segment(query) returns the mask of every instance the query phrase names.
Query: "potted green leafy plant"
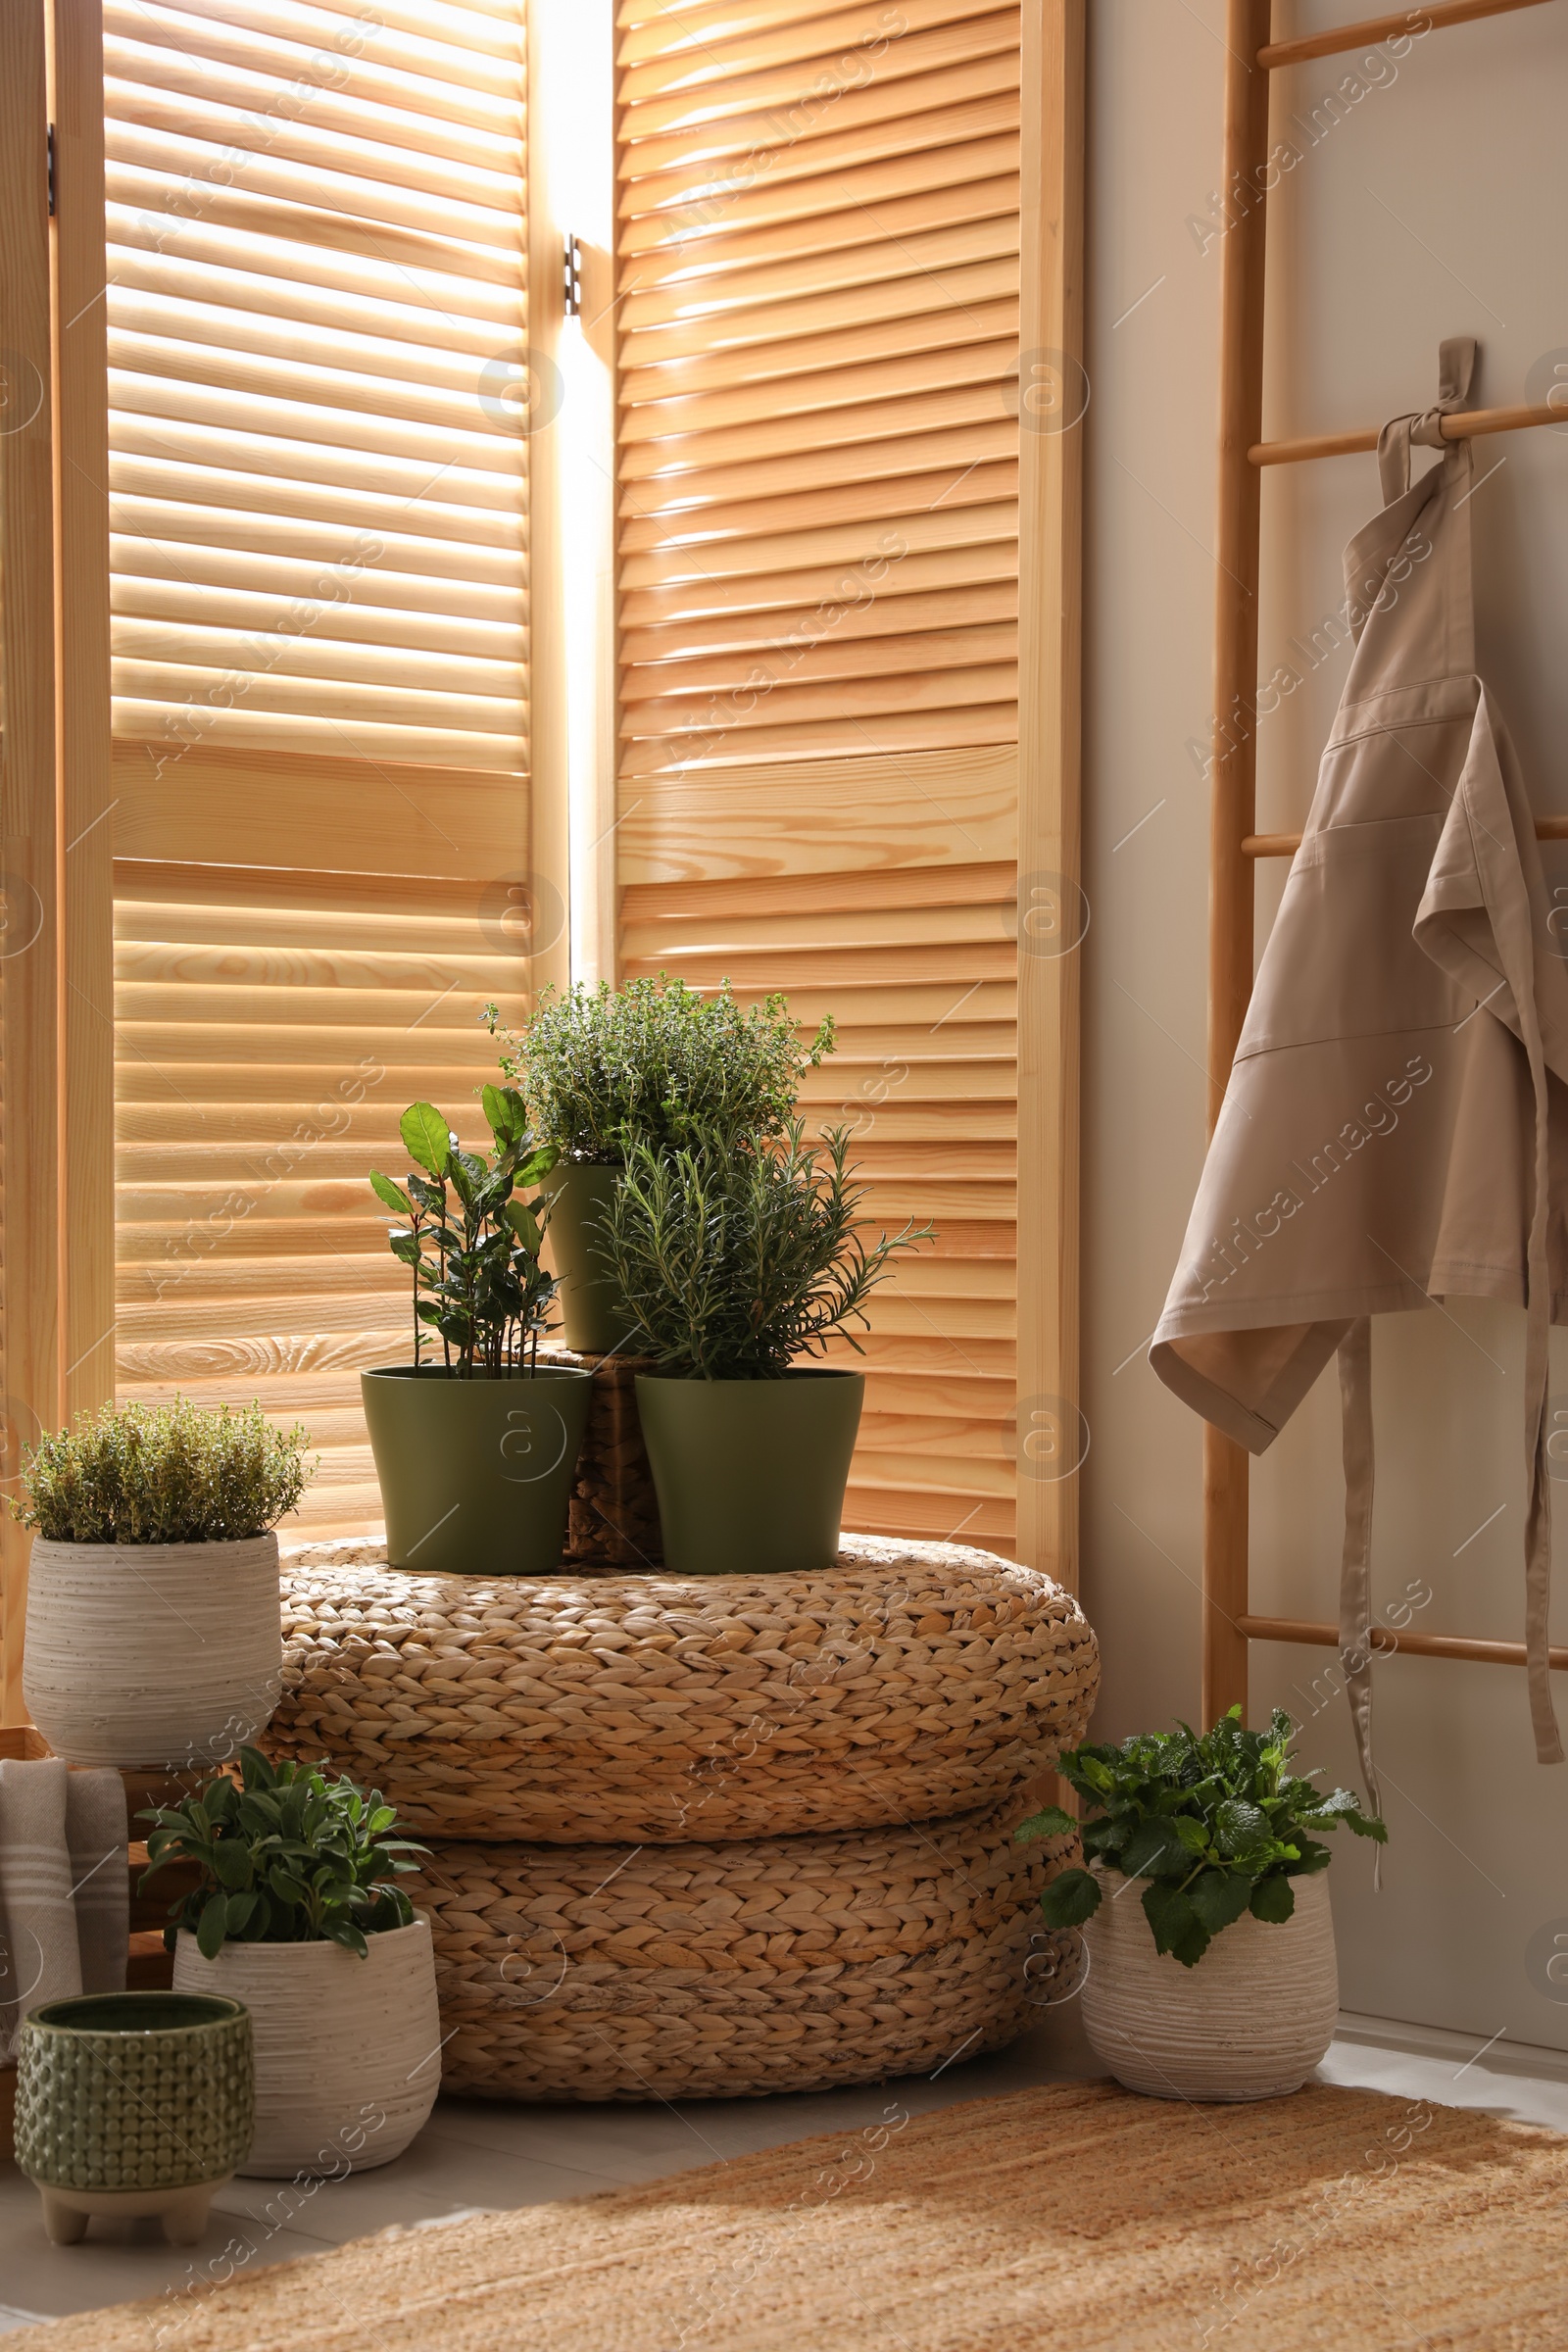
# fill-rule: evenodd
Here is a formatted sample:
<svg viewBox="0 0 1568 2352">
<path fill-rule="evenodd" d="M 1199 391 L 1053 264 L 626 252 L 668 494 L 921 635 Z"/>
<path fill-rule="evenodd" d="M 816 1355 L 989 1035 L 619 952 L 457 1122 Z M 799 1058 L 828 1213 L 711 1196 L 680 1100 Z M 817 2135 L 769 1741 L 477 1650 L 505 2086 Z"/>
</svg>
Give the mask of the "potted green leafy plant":
<svg viewBox="0 0 1568 2352">
<path fill-rule="evenodd" d="M 145 1812 L 149 1865 L 141 1885 L 156 1891 L 159 1870 L 171 1861 L 194 1867 L 194 1883 L 176 1899 L 165 1940 L 174 1953 L 173 1990 L 226 1996 L 251 2012 L 255 2047 L 255 2136 L 240 2169 L 249 2176 L 275 2177 L 379 2166 L 400 2155 L 425 2121 L 439 2089 L 440 2035 L 430 1929 L 396 1881 L 425 1849 L 395 1835 L 395 1813 L 377 1794 L 287 1761 L 277 1765 L 248 1746 L 239 1752 L 239 1780 L 220 1777 L 183 1804 Z"/>
<path fill-rule="evenodd" d="M 638 1148 L 662 1155 L 702 1138 L 730 1143 L 780 1136 L 793 1115 L 802 1076 L 834 1049 L 834 1022 L 824 1018 L 809 1046 L 802 1045 L 781 995 L 742 1009 L 727 981 L 710 997 L 663 973 L 612 990 L 609 985 L 545 991 L 521 1034 L 505 1030 L 493 1005 L 484 1016 L 502 1045 L 502 1071 L 522 1091 L 540 1143 L 556 1146 L 560 1162 L 545 1180 L 552 1199 L 551 1238 L 569 1348 L 604 1354 L 626 1343 L 631 1326 L 604 1257 L 602 1220 L 622 1167 Z"/>
<path fill-rule="evenodd" d="M 836 1556 L 843 1499 L 863 1399 L 863 1374 L 798 1360 L 821 1352 L 828 1338 L 865 1324 L 865 1300 L 890 1271 L 895 1254 L 933 1237 L 929 1225 L 867 1243 L 860 1231 L 861 1193 L 849 1179 L 846 1131 L 831 1132 L 820 1149 L 805 1146 L 801 1122 L 791 1121 L 780 1138 L 756 1144 L 717 1136 L 668 1153 L 635 1145 L 605 1215 L 606 1250 L 633 1325 L 633 1345 L 659 1367 L 637 1378 L 638 1406 L 657 1491 L 667 1567 L 682 1574 L 820 1571 Z"/>
<path fill-rule="evenodd" d="M 482 1099 L 494 1145 L 488 1153 L 463 1150 L 441 1112 L 422 1102 L 404 1112 L 400 1135 L 415 1164 L 401 1185 L 377 1170 L 370 1179 L 377 1199 L 399 1218 L 390 1233 L 390 1249 L 412 1274 L 414 1362 L 362 1373 L 362 1394 L 386 1516 L 388 1556 L 394 1565 L 436 1573 L 547 1574 L 561 1559 L 573 1473 L 589 1411 L 589 1374 L 573 1367 L 538 1362 L 538 1344 L 557 1286 L 540 1262 L 546 1202 L 522 1197 L 555 1162 L 555 1148 L 533 1142 L 522 1098 L 514 1089 L 486 1086 Z"/>
<path fill-rule="evenodd" d="M 1384 1842 L 1387 1828 L 1344 1788 L 1326 1792 L 1289 1769 L 1295 1725 L 1277 1708 L 1266 1733 L 1247 1730 L 1238 1705 L 1202 1738 L 1184 1725 L 1169 1734 L 1135 1736 L 1118 1745 L 1083 1745 L 1058 1757 L 1057 1768 L 1090 1810 L 1080 1833 L 1088 1866 L 1059 1873 L 1043 1891 L 1042 1908 L 1053 1929 L 1083 1927 L 1090 1964 L 1083 1993 L 1085 2030 L 1098 2055 L 1126 2086 L 1155 2095 L 1218 2099 L 1263 2098 L 1297 2088 L 1326 2053 L 1338 2015 L 1338 1981 L 1326 1871 L 1332 1855 L 1320 1836 L 1343 1823 L 1357 1835 Z M 1059 1836 L 1079 1826 L 1054 1806 L 1022 1823 L 1016 1837 Z M 1142 1883 L 1140 1902 L 1125 1899 Z"/>
<path fill-rule="evenodd" d="M 14 1515 L 35 1532 L 29 1573 L 22 1690 L 34 1721 L 56 1754 L 78 1765 L 164 1767 L 221 1762 L 263 1730 L 280 1696 L 282 1664 L 276 1526 L 298 1503 L 310 1472 L 305 1429 L 276 1430 L 259 1406 L 203 1408 L 178 1396 L 170 1404 L 106 1406 L 25 1449 L 20 1495 L 7 1497 Z"/>
</svg>

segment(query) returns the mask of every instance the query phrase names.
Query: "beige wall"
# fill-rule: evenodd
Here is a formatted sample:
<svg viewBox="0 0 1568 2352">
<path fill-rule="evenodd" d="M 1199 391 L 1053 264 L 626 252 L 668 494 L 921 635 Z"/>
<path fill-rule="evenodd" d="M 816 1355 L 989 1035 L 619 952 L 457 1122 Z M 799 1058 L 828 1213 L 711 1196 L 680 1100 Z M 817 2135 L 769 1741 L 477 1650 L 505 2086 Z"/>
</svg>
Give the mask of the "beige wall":
<svg viewBox="0 0 1568 2352">
<path fill-rule="evenodd" d="M 1203 1153 L 1206 790 L 1186 745 L 1208 728 L 1219 239 L 1199 248 L 1219 170 L 1223 0 L 1093 0 L 1091 15 L 1089 549 L 1086 810 L 1085 1403 L 1094 1441 L 1085 1473 L 1085 1591 L 1107 1659 L 1099 1733 L 1111 1738 L 1196 1714 L 1199 1698 L 1200 1424 L 1149 1372 L 1143 1347 L 1161 1306 Z M 1306 151 L 1274 199 L 1267 433 L 1370 425 L 1434 397 L 1439 337 L 1469 330 L 1482 340 L 1481 404 L 1516 403 L 1544 360 L 1568 357 L 1567 0 L 1427 37 L 1374 67 L 1342 112 Z M 1382 1895 L 1373 1895 L 1368 1848 L 1346 1851 L 1332 1874 L 1348 2008 L 1568 2048 L 1568 2004 L 1544 1993 L 1541 1931 L 1568 1933 L 1568 1769 L 1535 1766 L 1519 1671 L 1401 1659 L 1377 1670 L 1378 1741 L 1391 1838 Z M 1465 1304 L 1379 1321 L 1374 1338 L 1380 1486 L 1374 1538 L 1378 1603 L 1415 1589 L 1422 1627 L 1519 1639 L 1522 1618 L 1521 1315 Z M 1568 808 L 1568 427 L 1482 441 L 1475 507 L 1481 648 L 1541 808 Z M 1333 1618 L 1343 1497 L 1332 1372 L 1253 1474 L 1253 1605 L 1282 1613 Z M 1339 603 L 1341 545 L 1378 504 L 1375 462 L 1362 456 L 1283 471 L 1265 481 L 1262 677 Z M 1260 825 L 1298 826 L 1347 664 L 1341 652 L 1321 662 L 1260 730 Z M 1329 1652 L 1254 1648 L 1253 1716 L 1277 1699 L 1305 1721 L 1301 1757 L 1352 1781 L 1353 1754 Z M 1309 117 L 1357 63 L 1327 59 L 1284 76 L 1283 111 Z M 1347 21 L 1348 0 L 1298 0 L 1275 11 L 1292 33 Z M 1260 937 L 1284 873 L 1273 866 L 1259 885 Z M 1568 1333 L 1553 1336 L 1557 1386 L 1568 1405 Z M 1568 1562 L 1553 1636 L 1568 1642 Z M 1547 869 L 1568 887 L 1568 849 Z"/>
</svg>

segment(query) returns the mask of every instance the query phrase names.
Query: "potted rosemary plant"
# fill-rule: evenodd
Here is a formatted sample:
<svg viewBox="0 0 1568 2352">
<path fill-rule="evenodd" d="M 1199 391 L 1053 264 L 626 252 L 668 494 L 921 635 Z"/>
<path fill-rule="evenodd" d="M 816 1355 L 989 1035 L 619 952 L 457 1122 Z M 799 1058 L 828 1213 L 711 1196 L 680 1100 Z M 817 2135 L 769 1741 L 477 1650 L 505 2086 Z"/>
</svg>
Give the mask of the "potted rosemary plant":
<svg viewBox="0 0 1568 2352">
<path fill-rule="evenodd" d="M 834 1049 L 833 1020 L 825 1018 L 808 1047 L 801 1045 L 781 995 L 743 1010 L 727 981 L 710 997 L 666 974 L 611 987 L 543 990 L 534 1015 L 519 1035 L 504 1029 L 493 1004 L 484 1016 L 502 1047 L 502 1071 L 523 1093 L 538 1140 L 556 1148 L 560 1161 L 544 1180 L 551 1199 L 551 1246 L 560 1282 L 566 1344 L 579 1352 L 608 1353 L 626 1343 L 632 1327 L 604 1255 L 603 1218 L 622 1169 L 635 1150 L 666 1154 L 702 1138 L 727 1143 L 781 1135 L 793 1114 L 801 1077 Z"/>
<path fill-rule="evenodd" d="M 178 1768 L 225 1761 L 266 1726 L 280 1696 L 282 1665 L 276 1525 L 299 1501 L 309 1474 L 304 1428 L 280 1431 L 267 1422 L 261 1406 L 203 1408 L 177 1396 L 171 1404 L 107 1406 L 28 1447 L 13 1513 L 35 1533 L 28 1579 L 23 1691 L 33 1720 L 57 1755 L 77 1765 Z"/>
<path fill-rule="evenodd" d="M 581 1369 L 538 1362 L 538 1344 L 557 1286 L 540 1262 L 546 1203 L 521 1197 L 555 1163 L 555 1150 L 532 1142 L 523 1100 L 514 1089 L 486 1086 L 482 1099 L 494 1145 L 487 1154 L 465 1151 L 433 1105 L 417 1102 L 402 1115 L 401 1137 L 415 1165 L 401 1185 L 377 1170 L 370 1178 L 377 1199 L 399 1218 L 389 1234 L 392 1252 L 412 1270 L 414 1362 L 363 1372 L 362 1394 L 386 1516 L 388 1556 L 392 1565 L 435 1573 L 548 1574 L 561 1559 L 573 1474 L 590 1405 L 590 1376 Z"/>
<path fill-rule="evenodd" d="M 831 1132 L 820 1150 L 805 1146 L 801 1122 L 792 1119 L 779 1139 L 755 1142 L 715 1135 L 667 1154 L 635 1145 L 604 1217 L 607 1254 L 626 1302 L 635 1348 L 655 1360 L 657 1372 L 637 1376 L 638 1408 L 657 1491 L 666 1564 L 676 1574 L 815 1573 L 830 1565 L 837 1553 L 843 1499 L 864 1396 L 862 1373 L 798 1360 L 821 1352 L 832 1334 L 859 1348 L 850 1325 L 866 1323 L 865 1300 L 890 1272 L 894 1254 L 933 1237 L 929 1225 L 866 1243 L 859 1230 L 860 1192 L 849 1181 L 847 1131 Z"/>
<path fill-rule="evenodd" d="M 183 1864 L 188 1885 L 174 1902 L 164 1941 L 174 1953 L 174 1992 L 224 1996 L 249 2010 L 254 2033 L 255 2136 L 238 2169 L 250 2176 L 276 2177 L 376 2167 L 400 2155 L 426 2120 L 440 2084 L 440 2037 L 430 1927 L 396 1881 L 425 1849 L 394 1835 L 395 1810 L 352 1784 L 286 1761 L 275 1766 L 248 1746 L 239 1753 L 240 1780 L 220 1777 L 183 1804 L 145 1812 L 149 1865 L 141 1886 L 154 1891 L 164 1864 Z"/>
<path fill-rule="evenodd" d="M 1298 2088 L 1327 2051 L 1338 2017 L 1338 1980 L 1326 1873 L 1332 1855 L 1320 1837 L 1343 1823 L 1357 1835 L 1383 1842 L 1387 1830 L 1348 1790 L 1323 1791 L 1290 1769 L 1294 1724 L 1276 1708 L 1267 1733 L 1245 1730 L 1238 1705 L 1202 1738 L 1188 1728 L 1062 1753 L 1056 1767 L 1090 1810 L 1080 1833 L 1088 1867 L 1062 1871 L 1044 1889 L 1041 1908 L 1053 1929 L 1083 1928 L 1090 1965 L 1083 1991 L 1085 2029 L 1096 2052 L 1126 2087 L 1159 2096 L 1234 2100 L 1275 2096 Z M 1054 1806 L 1022 1823 L 1015 1837 L 1061 1836 L 1080 1826 Z"/>
</svg>

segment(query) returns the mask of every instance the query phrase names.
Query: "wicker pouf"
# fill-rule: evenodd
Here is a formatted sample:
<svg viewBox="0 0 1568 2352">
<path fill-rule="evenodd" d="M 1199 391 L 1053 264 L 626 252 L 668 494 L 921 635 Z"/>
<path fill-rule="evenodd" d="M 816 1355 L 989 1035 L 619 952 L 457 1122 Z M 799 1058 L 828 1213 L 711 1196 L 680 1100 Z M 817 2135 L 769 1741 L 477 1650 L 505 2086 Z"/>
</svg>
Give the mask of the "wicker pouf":
<svg viewBox="0 0 1568 2352">
<path fill-rule="evenodd" d="M 1084 1734 L 1099 1679 L 1095 1639 L 1074 1600 L 1045 1576 L 967 1547 L 851 1538 L 829 1575 L 705 1578 L 562 1574 L 547 1580 L 420 1576 L 372 1562 L 364 1545 L 317 1544 L 284 1555 L 284 1693 L 264 1744 L 274 1757 L 320 1760 L 382 1791 L 417 1835 L 604 1844 L 769 1837 L 936 1819 L 995 1804 Z"/>
<path fill-rule="evenodd" d="M 441 1842 L 409 1888 L 434 1927 L 445 2088 L 497 2099 L 566 2100 L 745 2095 L 884 2080 L 1004 2045 L 1032 2018 L 1031 1981 L 1045 1942 L 1034 1898 L 1067 1843 L 1014 1845 L 1008 1834 L 1024 1808 L 1015 1800 L 1004 1808 L 921 1825 L 725 1842 L 632 1847 Z"/>
</svg>

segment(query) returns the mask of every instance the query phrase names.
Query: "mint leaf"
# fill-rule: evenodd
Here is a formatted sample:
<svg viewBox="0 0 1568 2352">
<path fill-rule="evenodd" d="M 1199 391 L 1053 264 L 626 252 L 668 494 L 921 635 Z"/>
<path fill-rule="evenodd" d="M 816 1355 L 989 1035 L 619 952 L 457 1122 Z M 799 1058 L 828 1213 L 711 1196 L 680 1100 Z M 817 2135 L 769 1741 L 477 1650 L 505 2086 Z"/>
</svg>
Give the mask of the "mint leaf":
<svg viewBox="0 0 1568 2352">
<path fill-rule="evenodd" d="M 1171 1886 L 1155 1883 L 1148 1887 L 1142 1899 L 1144 1911 L 1153 1932 L 1156 1949 L 1160 1953 L 1173 1953 L 1178 1942 L 1185 1942 L 1196 1933 L 1201 1935 L 1205 1946 L 1208 1938 L 1185 1892 Z"/>
<path fill-rule="evenodd" d="M 1096 1912 L 1102 1899 L 1102 1890 L 1099 1883 L 1089 1871 L 1073 1869 L 1062 1873 L 1049 1884 L 1041 1895 L 1041 1907 L 1048 1925 L 1058 1930 L 1079 1927 Z"/>
<path fill-rule="evenodd" d="M 1047 1807 L 1018 1825 L 1013 1834 L 1015 1841 L 1024 1841 L 1039 1838 L 1072 1834 L 1077 1828 L 1077 1822 L 1060 1807 Z"/>
<path fill-rule="evenodd" d="M 1295 1914 L 1295 1894 L 1290 1879 L 1282 1874 L 1268 1876 L 1258 1881 L 1252 1888 L 1250 1904 L 1250 1913 L 1255 1918 L 1268 1924 L 1283 1924 Z"/>
<path fill-rule="evenodd" d="M 1202 1871 L 1185 1889 L 1187 1898 L 1199 1920 L 1211 1937 L 1240 1917 L 1248 1908 L 1253 1883 L 1245 1875 L 1216 1868 Z"/>
<path fill-rule="evenodd" d="M 1125 1875 L 1132 1877 L 1172 1878 L 1186 1875 L 1191 1860 L 1172 1821 L 1155 1818 L 1144 1822 L 1124 1848 L 1121 1867 Z"/>
</svg>

